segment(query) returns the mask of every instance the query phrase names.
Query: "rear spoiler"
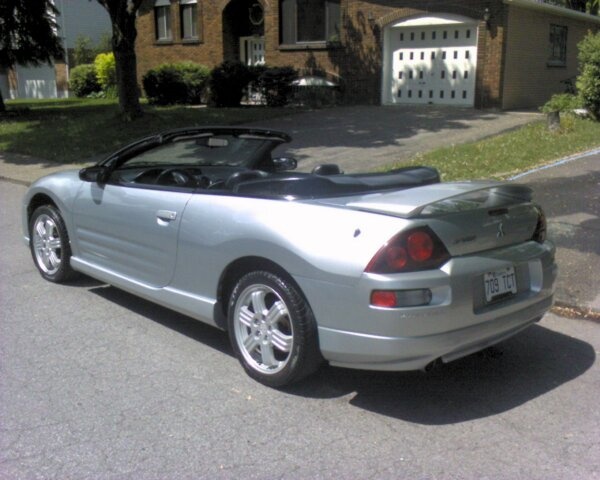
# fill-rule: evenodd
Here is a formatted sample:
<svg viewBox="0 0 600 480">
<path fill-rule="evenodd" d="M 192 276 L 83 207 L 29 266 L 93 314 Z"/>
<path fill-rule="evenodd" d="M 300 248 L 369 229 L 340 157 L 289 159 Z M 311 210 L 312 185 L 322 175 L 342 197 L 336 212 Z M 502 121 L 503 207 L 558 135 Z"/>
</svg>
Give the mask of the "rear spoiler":
<svg viewBox="0 0 600 480">
<path fill-rule="evenodd" d="M 477 181 L 479 182 L 464 182 L 444 183 L 412 188 L 405 190 L 364 196 L 361 200 L 346 204 L 348 207 L 360 210 L 390 214 L 405 218 L 409 218 L 447 214 L 476 209 L 499 209 L 512 205 L 531 202 L 532 198 L 532 189 L 524 185 L 495 182 Z"/>
</svg>

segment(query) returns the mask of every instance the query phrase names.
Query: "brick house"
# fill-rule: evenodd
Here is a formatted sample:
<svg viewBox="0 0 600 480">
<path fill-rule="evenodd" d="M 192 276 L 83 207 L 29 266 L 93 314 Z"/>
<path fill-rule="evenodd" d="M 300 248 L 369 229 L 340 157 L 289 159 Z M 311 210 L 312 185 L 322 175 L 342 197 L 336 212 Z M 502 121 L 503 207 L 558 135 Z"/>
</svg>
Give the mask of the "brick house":
<svg viewBox="0 0 600 480">
<path fill-rule="evenodd" d="M 306 75 L 323 77 L 340 85 L 348 103 L 427 103 L 507 109 L 540 106 L 554 93 L 564 91 L 564 81 L 577 75 L 577 44 L 587 32 L 600 30 L 600 18 L 533 0 L 146 0 L 139 12 L 137 37 L 138 75 L 162 63 L 190 60 L 213 67 L 226 59 L 238 59 L 248 64 L 266 63 L 271 66 L 292 65 Z"/>
<path fill-rule="evenodd" d="M 0 89 L 4 99 L 29 98 L 61 98 L 68 97 L 69 61 L 69 54 L 64 61 L 57 61 L 50 65 L 43 64 L 38 66 L 22 65 L 17 65 L 7 70 L 0 69 Z M 61 39 L 66 52 L 70 53 L 75 46 L 76 39 L 80 34 L 89 37 L 94 43 L 98 41 L 102 35 L 111 31 L 111 24 L 106 10 L 96 2 L 87 1 L 51 0 L 59 12 L 55 20 L 58 26 L 57 33 Z"/>
</svg>

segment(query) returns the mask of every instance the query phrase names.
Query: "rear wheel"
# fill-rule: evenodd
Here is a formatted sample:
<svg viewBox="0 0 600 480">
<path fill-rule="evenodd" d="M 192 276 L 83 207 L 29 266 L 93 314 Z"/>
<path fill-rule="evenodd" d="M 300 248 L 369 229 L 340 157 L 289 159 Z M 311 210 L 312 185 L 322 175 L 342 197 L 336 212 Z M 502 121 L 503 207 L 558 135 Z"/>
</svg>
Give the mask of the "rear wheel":
<svg viewBox="0 0 600 480">
<path fill-rule="evenodd" d="M 315 371 L 322 360 L 318 346 L 317 331 L 313 314 L 308 304 L 291 281 L 266 271 L 256 271 L 243 276 L 236 285 L 230 297 L 228 316 L 229 337 L 237 357 L 248 374 L 263 384 L 274 387 L 284 386 L 299 380 Z"/>
<path fill-rule="evenodd" d="M 54 206 L 46 205 L 37 208 L 32 214 L 29 225 L 30 235 L 30 249 L 35 264 L 42 276 L 49 281 L 60 283 L 73 277 L 75 273 L 70 266 L 71 249 L 67 232 L 64 222 L 58 210 Z"/>
</svg>

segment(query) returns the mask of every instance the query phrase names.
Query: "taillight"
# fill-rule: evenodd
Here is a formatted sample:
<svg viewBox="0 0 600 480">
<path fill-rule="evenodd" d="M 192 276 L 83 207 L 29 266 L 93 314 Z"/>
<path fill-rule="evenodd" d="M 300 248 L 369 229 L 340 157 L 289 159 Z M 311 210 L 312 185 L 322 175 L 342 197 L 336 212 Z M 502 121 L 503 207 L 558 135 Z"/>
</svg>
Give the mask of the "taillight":
<svg viewBox="0 0 600 480">
<path fill-rule="evenodd" d="M 365 272 L 382 274 L 418 271 L 437 268 L 445 263 L 451 257 L 442 242 L 429 227 L 420 227 L 398 234 L 385 244 L 375 255 L 366 267 Z"/>
<path fill-rule="evenodd" d="M 539 243 L 544 243 L 546 239 L 547 225 L 546 218 L 543 210 L 540 206 L 536 206 L 538 213 L 538 218 L 536 226 L 532 239 L 533 240 Z"/>
</svg>

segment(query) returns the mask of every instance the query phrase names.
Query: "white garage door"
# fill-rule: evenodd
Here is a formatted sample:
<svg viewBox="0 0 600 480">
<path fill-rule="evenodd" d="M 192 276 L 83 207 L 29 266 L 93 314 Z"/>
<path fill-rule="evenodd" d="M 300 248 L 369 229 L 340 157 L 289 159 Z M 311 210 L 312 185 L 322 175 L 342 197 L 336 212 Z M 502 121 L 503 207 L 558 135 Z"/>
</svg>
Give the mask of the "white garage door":
<svg viewBox="0 0 600 480">
<path fill-rule="evenodd" d="M 53 65 L 27 66 L 18 65 L 16 68 L 18 87 L 18 98 L 38 99 L 57 98 L 57 89 L 55 69 Z"/>
<path fill-rule="evenodd" d="M 406 26 L 402 23 L 388 28 L 385 44 L 387 48 L 384 75 L 388 77 L 384 84 L 384 103 L 397 104 L 437 104 L 473 106 L 474 100 L 477 56 L 477 25 L 472 23 L 445 23 L 430 25 Z"/>
</svg>

